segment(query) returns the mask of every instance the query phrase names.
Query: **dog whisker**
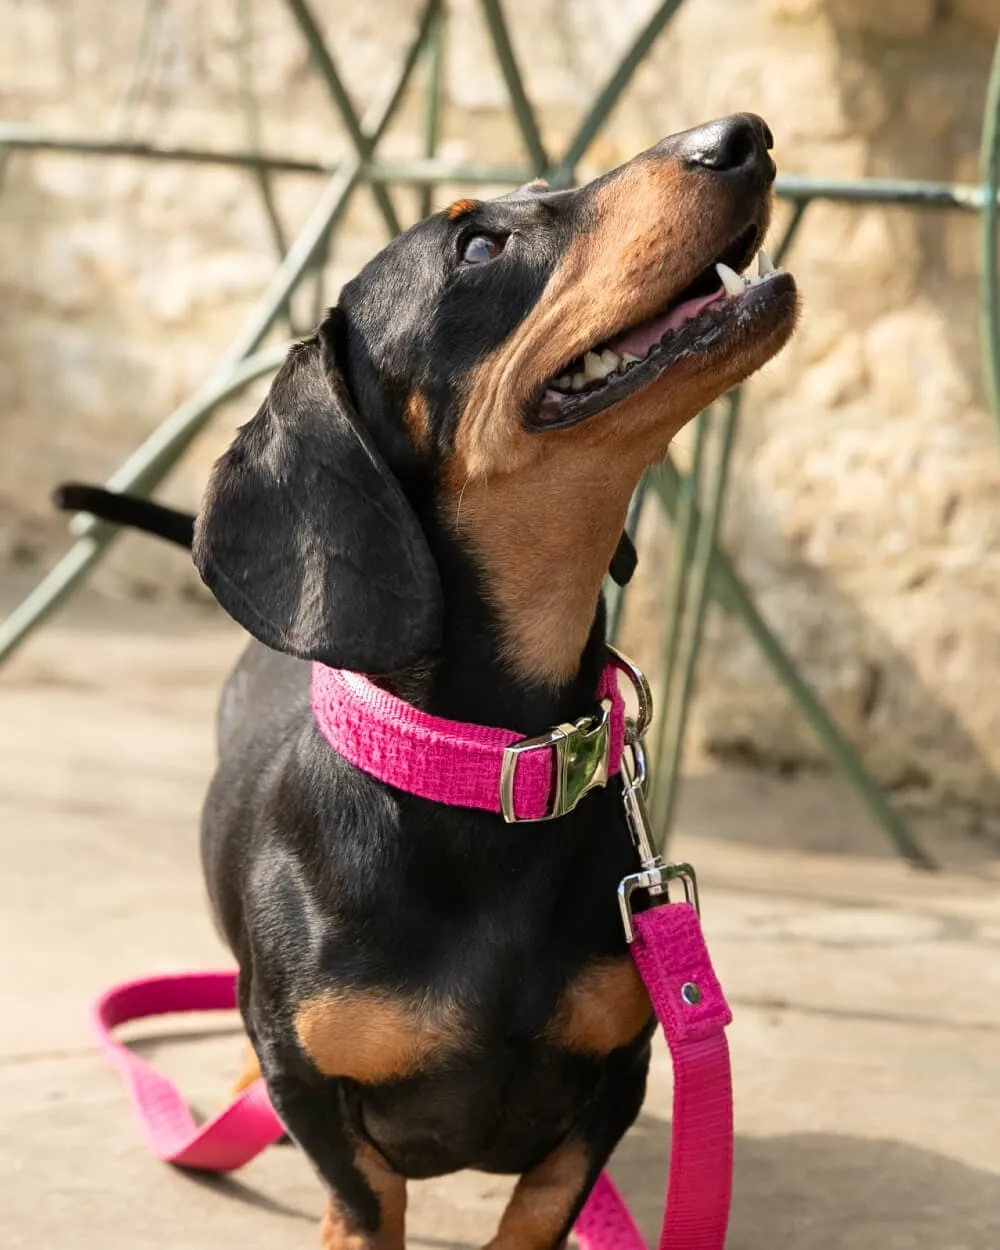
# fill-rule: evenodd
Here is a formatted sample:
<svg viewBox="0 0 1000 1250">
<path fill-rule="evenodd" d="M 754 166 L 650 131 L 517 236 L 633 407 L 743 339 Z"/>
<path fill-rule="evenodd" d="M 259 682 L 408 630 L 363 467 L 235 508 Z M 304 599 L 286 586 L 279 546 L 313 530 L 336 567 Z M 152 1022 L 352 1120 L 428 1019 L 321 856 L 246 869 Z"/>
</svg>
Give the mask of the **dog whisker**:
<svg viewBox="0 0 1000 1250">
<path fill-rule="evenodd" d="M 456 526 L 459 524 L 461 516 L 461 510 L 465 492 L 471 479 L 471 472 L 466 478 L 459 494 L 456 512 Z"/>
</svg>

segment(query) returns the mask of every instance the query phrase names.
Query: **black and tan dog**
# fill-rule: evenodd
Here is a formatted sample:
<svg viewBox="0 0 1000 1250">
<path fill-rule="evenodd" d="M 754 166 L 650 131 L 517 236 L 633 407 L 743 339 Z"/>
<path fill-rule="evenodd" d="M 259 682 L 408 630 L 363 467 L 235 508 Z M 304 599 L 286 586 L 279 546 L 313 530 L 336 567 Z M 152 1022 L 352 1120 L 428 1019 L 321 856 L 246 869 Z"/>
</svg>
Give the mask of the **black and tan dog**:
<svg viewBox="0 0 1000 1250">
<path fill-rule="evenodd" d="M 521 1175 L 492 1250 L 551 1250 L 562 1245 L 590 1187 L 642 1103 L 652 1025 L 649 1001 L 625 948 L 615 886 L 637 866 L 616 784 L 589 794 L 572 813 L 548 823 L 510 824 L 487 812 L 445 807 L 393 789 L 349 765 L 321 738 L 310 711 L 308 659 L 363 672 L 431 714 L 534 734 L 589 711 L 606 657 L 601 589 L 636 481 L 695 412 L 767 361 L 791 336 L 798 303 L 793 279 L 761 262 L 761 280 L 737 278 L 758 251 L 768 222 L 774 173 L 767 126 L 742 114 L 672 137 L 582 189 L 553 192 L 540 183 L 492 201 L 462 200 L 399 236 L 351 282 L 315 336 L 293 348 L 262 406 L 217 465 L 198 519 L 88 488 L 66 488 L 61 502 L 193 544 L 195 564 L 221 604 L 255 639 L 226 686 L 220 713 L 220 762 L 204 808 L 203 860 L 215 916 L 240 965 L 239 1000 L 247 1032 L 277 1111 L 330 1190 L 322 1237 L 327 1250 L 397 1250 L 404 1245 L 405 1181 L 468 1168 Z"/>
</svg>

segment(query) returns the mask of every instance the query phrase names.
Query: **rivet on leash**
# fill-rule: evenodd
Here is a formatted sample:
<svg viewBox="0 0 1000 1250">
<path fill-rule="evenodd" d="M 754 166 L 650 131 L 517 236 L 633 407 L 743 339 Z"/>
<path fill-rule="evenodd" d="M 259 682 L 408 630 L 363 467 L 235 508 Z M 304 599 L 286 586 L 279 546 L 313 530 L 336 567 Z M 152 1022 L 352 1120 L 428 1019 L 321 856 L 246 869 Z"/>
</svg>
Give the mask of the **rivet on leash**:
<svg viewBox="0 0 1000 1250">
<path fill-rule="evenodd" d="M 689 1005 L 696 1005 L 702 1000 L 702 993 L 699 987 L 694 982 L 685 982 L 681 988 L 681 996 L 685 1003 Z"/>
</svg>

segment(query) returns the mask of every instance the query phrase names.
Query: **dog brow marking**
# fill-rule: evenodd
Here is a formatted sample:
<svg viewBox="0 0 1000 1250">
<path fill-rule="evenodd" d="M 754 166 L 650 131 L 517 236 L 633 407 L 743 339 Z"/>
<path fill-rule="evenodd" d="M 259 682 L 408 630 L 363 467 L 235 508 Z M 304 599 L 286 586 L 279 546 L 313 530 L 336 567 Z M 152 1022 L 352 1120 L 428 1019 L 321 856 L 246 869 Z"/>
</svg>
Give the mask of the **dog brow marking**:
<svg viewBox="0 0 1000 1250">
<path fill-rule="evenodd" d="M 388 993 L 365 991 L 335 991 L 306 999 L 295 1014 L 294 1029 L 304 1050 L 320 1073 L 329 1077 L 347 1077 L 362 1083 L 375 1083 L 403 1077 L 442 1061 L 467 1043 L 462 1014 L 453 1003 L 431 1003 L 389 997 Z"/>
<path fill-rule="evenodd" d="M 448 220 L 454 222 L 465 216 L 470 215 L 479 209 L 482 202 L 476 199 L 470 198 L 462 198 L 452 203 L 446 211 Z"/>
<path fill-rule="evenodd" d="M 582 1142 L 574 1141 L 560 1146 L 536 1168 L 522 1176 L 503 1215 L 496 1235 L 484 1250 L 554 1250 L 565 1233 L 576 1203 L 587 1181 L 589 1163 L 586 1148 Z"/>
<path fill-rule="evenodd" d="M 354 1165 L 379 1202 L 379 1226 L 375 1232 L 360 1231 L 335 1197 L 331 1197 L 321 1222 L 321 1250 L 405 1250 L 406 1183 L 404 1178 L 391 1170 L 381 1155 L 368 1144 L 359 1144 L 355 1152 Z"/>
<path fill-rule="evenodd" d="M 603 960 L 587 968 L 568 986 L 546 1031 L 549 1040 L 574 1052 L 603 1056 L 633 1040 L 652 1018 L 652 1008 L 648 993 L 631 957 L 621 959 Z"/>
</svg>

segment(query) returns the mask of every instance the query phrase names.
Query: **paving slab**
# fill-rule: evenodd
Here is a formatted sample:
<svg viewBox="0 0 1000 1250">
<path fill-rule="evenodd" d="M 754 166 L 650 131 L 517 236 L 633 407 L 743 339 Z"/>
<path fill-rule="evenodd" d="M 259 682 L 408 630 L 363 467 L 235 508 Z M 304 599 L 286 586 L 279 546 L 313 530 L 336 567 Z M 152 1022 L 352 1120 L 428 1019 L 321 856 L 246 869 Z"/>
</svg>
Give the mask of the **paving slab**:
<svg viewBox="0 0 1000 1250">
<path fill-rule="evenodd" d="M 736 1093 L 736 1186 L 729 1250 L 996 1250 L 1000 1245 L 1000 867 L 995 853 L 931 812 L 920 829 L 950 867 L 931 877 L 894 861 L 838 781 L 817 776 L 792 782 L 704 765 L 689 771 L 674 851 L 699 866 L 707 936 L 736 1015 L 730 1033 Z M 94 1051 L 86 1021 L 87 1006 L 102 986 L 135 975 L 229 963 L 209 923 L 199 874 L 196 829 L 201 796 L 213 764 L 214 697 L 243 637 L 202 612 L 166 614 L 154 604 L 102 613 L 80 609 L 42 633 L 0 675 L 0 1227 L 0 1247 L 201 1250 L 212 1246 L 315 1248 L 323 1195 L 297 1150 L 281 1146 L 229 1179 L 199 1179 L 157 1163 L 144 1152 L 119 1077 Z M 233 1015 L 163 1020 L 132 1029 L 138 1048 L 174 1075 L 202 1113 L 217 1107 L 237 1069 L 241 1042 Z M 469 1174 L 412 1187 L 409 1245 L 417 1250 L 479 1246 L 489 1239 L 510 1184 L 504 1179 Z M 669 1139 L 670 1067 L 663 1049 L 656 1052 L 645 1111 L 616 1156 L 613 1169 L 650 1237 L 657 1228 Z"/>
</svg>

